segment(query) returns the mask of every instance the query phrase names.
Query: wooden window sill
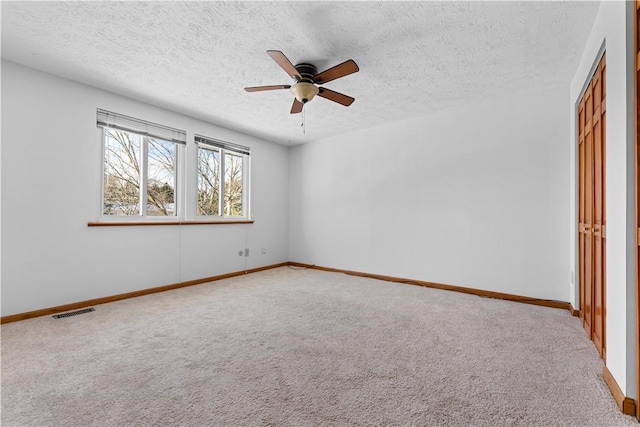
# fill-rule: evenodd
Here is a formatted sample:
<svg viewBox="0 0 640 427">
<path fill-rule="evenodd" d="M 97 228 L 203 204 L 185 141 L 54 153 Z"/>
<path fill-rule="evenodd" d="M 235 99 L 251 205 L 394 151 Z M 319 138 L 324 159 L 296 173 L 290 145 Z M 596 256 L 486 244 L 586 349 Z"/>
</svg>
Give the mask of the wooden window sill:
<svg viewBox="0 0 640 427">
<path fill-rule="evenodd" d="M 253 224 L 255 220 L 238 219 L 240 220 L 196 220 L 174 221 L 98 221 L 88 222 L 88 227 L 121 226 L 171 226 L 194 225 L 214 225 L 237 224 Z"/>
</svg>

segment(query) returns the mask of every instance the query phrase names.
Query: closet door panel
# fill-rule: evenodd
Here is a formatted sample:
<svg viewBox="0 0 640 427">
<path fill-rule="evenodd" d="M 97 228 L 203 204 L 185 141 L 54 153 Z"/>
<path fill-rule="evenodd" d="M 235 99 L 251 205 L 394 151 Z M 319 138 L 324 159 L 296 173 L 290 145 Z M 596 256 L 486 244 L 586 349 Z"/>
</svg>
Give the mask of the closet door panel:
<svg viewBox="0 0 640 427">
<path fill-rule="evenodd" d="M 578 208 L 579 230 L 578 237 L 579 296 L 581 319 L 585 330 L 604 360 L 606 353 L 605 327 L 606 321 L 606 196 L 605 192 L 606 188 L 606 79 L 605 56 L 603 56 L 579 104 L 578 121 L 579 149 L 578 153 L 579 183 Z"/>
</svg>

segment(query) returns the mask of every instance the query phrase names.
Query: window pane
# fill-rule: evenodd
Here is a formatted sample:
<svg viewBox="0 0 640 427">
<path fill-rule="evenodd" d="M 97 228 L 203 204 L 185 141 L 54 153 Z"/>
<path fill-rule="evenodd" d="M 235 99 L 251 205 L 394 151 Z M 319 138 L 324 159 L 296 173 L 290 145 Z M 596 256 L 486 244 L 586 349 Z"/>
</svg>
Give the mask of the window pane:
<svg viewBox="0 0 640 427">
<path fill-rule="evenodd" d="M 217 150 L 198 148 L 198 215 L 220 215 L 219 208 L 220 169 L 220 152 Z"/>
<path fill-rule="evenodd" d="M 140 200 L 140 156 L 141 136 L 132 133 L 105 128 L 104 181 L 103 215 L 140 215 L 140 210 L 139 204 Z"/>
<path fill-rule="evenodd" d="M 226 216 L 243 216 L 243 211 L 243 156 L 233 153 L 225 152 L 225 168 L 224 211 Z"/>
<path fill-rule="evenodd" d="M 148 144 L 147 185 L 147 216 L 176 216 L 175 205 L 175 173 L 176 147 L 174 143 L 159 139 L 147 138 Z"/>
</svg>

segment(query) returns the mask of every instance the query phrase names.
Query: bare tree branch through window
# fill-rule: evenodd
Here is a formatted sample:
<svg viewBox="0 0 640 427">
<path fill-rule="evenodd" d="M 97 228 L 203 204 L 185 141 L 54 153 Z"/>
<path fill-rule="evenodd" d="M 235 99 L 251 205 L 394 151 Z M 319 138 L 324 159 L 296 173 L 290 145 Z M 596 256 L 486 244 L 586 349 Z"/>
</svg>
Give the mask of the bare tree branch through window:
<svg viewBox="0 0 640 427">
<path fill-rule="evenodd" d="M 103 215 L 128 215 L 175 216 L 176 147 L 174 143 L 158 139 L 146 137 L 135 133 L 105 128 L 104 179 Z M 145 203 L 146 212 L 141 212 L 141 186 L 146 182 L 147 199 Z M 142 168 L 146 163 L 146 175 Z M 146 158 L 142 157 L 146 151 Z"/>
</svg>

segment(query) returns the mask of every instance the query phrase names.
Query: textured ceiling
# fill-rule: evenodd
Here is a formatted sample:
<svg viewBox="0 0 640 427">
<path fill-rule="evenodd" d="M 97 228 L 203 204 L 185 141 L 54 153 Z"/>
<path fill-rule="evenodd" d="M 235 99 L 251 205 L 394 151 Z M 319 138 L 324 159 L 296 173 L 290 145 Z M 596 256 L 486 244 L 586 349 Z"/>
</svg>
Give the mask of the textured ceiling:
<svg viewBox="0 0 640 427">
<path fill-rule="evenodd" d="M 599 2 L 44 2 L 1 1 L 3 58 L 287 145 L 301 143 L 380 124 L 415 117 L 510 92 L 566 85 L 571 80 L 599 6 Z M 322 70 L 354 58 L 361 72 L 327 83 L 326 87 L 357 99 L 349 108 L 318 97 L 306 106 L 306 134 L 301 129 L 301 115 L 289 115 L 293 97 L 288 90 L 248 93 L 242 87 L 292 83 L 286 73 L 264 52 L 269 49 L 282 50 L 293 63 L 310 62 Z"/>
</svg>

